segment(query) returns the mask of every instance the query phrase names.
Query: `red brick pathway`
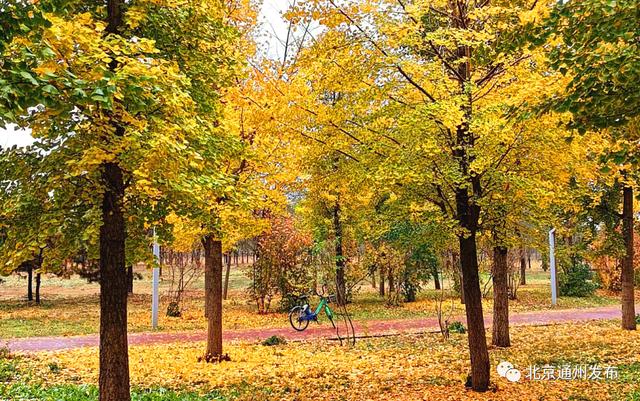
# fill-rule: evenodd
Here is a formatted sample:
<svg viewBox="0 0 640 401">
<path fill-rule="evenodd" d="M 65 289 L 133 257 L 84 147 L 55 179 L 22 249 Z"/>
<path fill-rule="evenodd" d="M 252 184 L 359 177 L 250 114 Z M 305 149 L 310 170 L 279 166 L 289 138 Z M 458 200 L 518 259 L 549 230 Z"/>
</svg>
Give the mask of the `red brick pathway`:
<svg viewBox="0 0 640 401">
<path fill-rule="evenodd" d="M 606 320 L 617 319 L 621 317 L 620 306 L 611 306 L 583 309 L 548 310 L 514 314 L 510 315 L 510 324 L 515 325 L 537 325 L 594 320 Z M 274 335 L 282 336 L 289 340 L 304 340 L 336 337 L 336 331 L 324 320 L 319 326 L 312 322 L 307 330 L 303 332 L 297 332 L 289 327 L 283 328 L 232 330 L 225 330 L 223 336 L 225 341 L 259 341 Z M 84 347 L 95 347 L 99 345 L 98 334 L 90 335 L 66 337 L 42 337 L 18 339 L 0 340 L 0 346 L 6 345 L 12 351 L 30 352 L 51 351 Z M 424 318 L 420 319 L 353 322 L 357 336 L 420 332 L 438 330 L 438 323 L 436 318 Z M 171 333 L 161 332 L 129 333 L 129 345 L 164 344 L 168 343 L 205 341 L 206 337 L 206 332 L 175 332 Z M 342 322 L 338 322 L 341 336 L 347 334 Z M 491 323 L 491 315 L 487 314 L 485 321 L 488 327 Z M 465 321 L 464 317 L 458 317 L 449 320 L 458 320 Z"/>
</svg>

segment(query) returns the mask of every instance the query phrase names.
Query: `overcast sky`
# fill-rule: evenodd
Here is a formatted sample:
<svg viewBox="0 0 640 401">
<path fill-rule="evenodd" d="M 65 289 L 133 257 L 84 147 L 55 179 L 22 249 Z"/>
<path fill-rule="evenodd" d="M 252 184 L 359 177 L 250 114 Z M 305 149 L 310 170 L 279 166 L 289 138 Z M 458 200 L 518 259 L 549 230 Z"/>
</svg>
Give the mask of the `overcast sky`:
<svg viewBox="0 0 640 401">
<path fill-rule="evenodd" d="M 287 32 L 287 25 L 282 18 L 282 14 L 289 6 L 291 0 L 264 0 L 260 18 L 261 28 L 266 36 L 259 38 L 268 56 L 274 58 L 280 58 L 283 53 L 283 47 L 280 43 L 285 39 Z M 7 147 L 15 145 L 24 146 L 31 144 L 33 140 L 28 131 L 22 130 L 15 130 L 13 126 L 9 126 L 6 130 L 0 129 L 0 147 Z"/>
</svg>

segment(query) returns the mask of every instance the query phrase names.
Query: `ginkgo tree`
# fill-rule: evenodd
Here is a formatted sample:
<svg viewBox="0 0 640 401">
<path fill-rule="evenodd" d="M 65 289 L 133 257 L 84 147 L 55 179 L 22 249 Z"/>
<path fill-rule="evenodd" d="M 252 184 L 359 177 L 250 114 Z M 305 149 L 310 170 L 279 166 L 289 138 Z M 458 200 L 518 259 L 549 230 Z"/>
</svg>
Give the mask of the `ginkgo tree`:
<svg viewBox="0 0 640 401">
<path fill-rule="evenodd" d="M 3 44 L 2 80 L 7 83 L 19 76 L 20 82 L 5 89 L 0 106 L 4 122 L 13 122 L 31 129 L 36 141 L 34 149 L 42 154 L 42 166 L 49 166 L 46 184 L 33 189 L 58 197 L 63 217 L 73 213 L 69 208 L 80 203 L 88 210 L 85 223 L 78 234 L 94 238 L 100 263 L 101 307 L 100 400 L 122 400 L 130 399 L 127 351 L 125 244 L 138 236 L 145 236 L 150 225 L 162 225 L 164 216 L 171 211 L 169 201 L 179 193 L 198 192 L 198 185 L 216 186 L 222 181 L 218 175 L 203 175 L 203 182 L 195 182 L 185 173 L 197 169 L 199 161 L 215 159 L 220 150 L 211 118 L 199 118 L 210 110 L 202 109 L 197 89 L 185 73 L 186 68 L 159 47 L 140 26 L 141 14 L 158 19 L 164 8 L 180 10 L 180 4 L 148 2 L 126 3 L 114 0 L 105 7 L 86 7 L 72 2 L 60 8 L 41 1 L 36 15 L 42 15 L 44 22 L 35 29 L 13 32 L 9 42 Z M 14 14 L 30 18 L 31 11 Z M 57 220 L 44 218 L 45 222 L 55 225 Z M 19 184 L 29 189 L 29 179 Z"/>
<path fill-rule="evenodd" d="M 357 156 L 379 191 L 396 192 L 399 185 L 408 192 L 418 191 L 426 213 L 439 215 L 442 222 L 456 233 L 460 256 L 471 359 L 470 385 L 477 391 L 487 390 L 489 383 L 489 365 L 479 283 L 477 238 L 486 224 L 486 213 L 497 216 L 490 201 L 490 194 L 501 191 L 510 170 L 527 175 L 517 167 L 519 158 L 531 151 L 541 132 L 521 121 L 542 93 L 557 90 L 561 85 L 561 79 L 549 73 L 543 54 L 523 47 L 527 24 L 539 22 L 548 10 L 547 5 L 533 1 L 471 3 L 463 1 L 354 1 L 318 0 L 297 5 L 286 16 L 294 22 L 314 20 L 325 28 L 299 59 L 295 105 L 311 114 L 316 126 L 331 126 L 337 134 L 331 137 L 331 145 L 346 152 L 357 150 Z M 564 140 L 561 130 L 549 134 L 543 143 L 554 145 Z M 325 101 L 326 93 L 340 93 L 340 97 L 330 104 Z M 311 136 L 320 132 L 315 129 L 305 132 Z"/>
<path fill-rule="evenodd" d="M 640 74 L 638 4 L 632 0 L 588 0 L 577 2 L 563 2 L 556 5 L 534 41 L 538 43 L 552 40 L 555 45 L 550 52 L 551 65 L 558 71 L 567 75 L 569 79 L 563 92 L 551 101 L 558 110 L 571 112 L 573 117 L 571 125 L 583 131 L 590 129 L 604 129 L 603 134 L 611 136 L 613 148 L 602 152 L 604 170 L 611 171 L 622 185 L 622 220 L 625 254 L 622 263 L 621 279 L 622 287 L 622 328 L 632 330 L 636 329 L 634 297 L 634 213 L 633 208 L 634 196 L 633 189 L 637 180 L 634 173 L 638 164 L 637 145 L 640 133 L 640 97 L 637 90 L 637 84 Z"/>
</svg>

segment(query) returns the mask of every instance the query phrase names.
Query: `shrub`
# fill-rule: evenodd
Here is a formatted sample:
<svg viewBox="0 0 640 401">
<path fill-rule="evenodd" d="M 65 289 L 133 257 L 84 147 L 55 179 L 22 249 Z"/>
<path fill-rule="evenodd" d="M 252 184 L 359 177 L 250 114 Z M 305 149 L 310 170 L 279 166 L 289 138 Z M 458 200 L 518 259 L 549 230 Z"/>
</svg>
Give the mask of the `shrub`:
<svg viewBox="0 0 640 401">
<path fill-rule="evenodd" d="M 59 365 L 55 362 L 52 362 L 47 365 L 52 373 L 56 373 L 60 372 L 61 369 Z"/>
<path fill-rule="evenodd" d="M 251 281 L 249 289 L 250 296 L 255 300 L 259 313 L 263 314 L 268 313 L 272 299 L 278 294 L 284 298 L 278 307 L 280 311 L 285 312 L 295 305 L 295 299 L 289 298 L 290 295 L 298 292 L 303 288 L 307 288 L 312 280 L 311 273 L 305 264 L 305 257 L 308 253 L 311 243 L 310 237 L 296 227 L 292 217 L 286 218 L 271 218 L 270 226 L 258 239 L 258 252 L 260 256 L 256 262 L 248 268 L 247 273 Z"/>
<path fill-rule="evenodd" d="M 451 333 L 455 333 L 462 334 L 466 333 L 466 329 L 462 322 L 458 321 L 456 321 L 448 325 L 448 331 Z"/>
<path fill-rule="evenodd" d="M 286 339 L 283 337 L 275 335 L 273 335 L 262 342 L 263 347 L 264 346 L 270 346 L 283 345 L 287 343 Z"/>
<path fill-rule="evenodd" d="M 180 306 L 178 302 L 173 301 L 171 302 L 170 302 L 167 308 L 166 315 L 170 317 L 181 317 L 181 310 Z"/>
<path fill-rule="evenodd" d="M 585 297 L 592 295 L 598 287 L 597 283 L 593 281 L 593 273 L 588 265 L 584 261 L 578 260 L 574 260 L 572 264 L 562 268 L 558 278 L 558 287 L 560 296 Z"/>
</svg>

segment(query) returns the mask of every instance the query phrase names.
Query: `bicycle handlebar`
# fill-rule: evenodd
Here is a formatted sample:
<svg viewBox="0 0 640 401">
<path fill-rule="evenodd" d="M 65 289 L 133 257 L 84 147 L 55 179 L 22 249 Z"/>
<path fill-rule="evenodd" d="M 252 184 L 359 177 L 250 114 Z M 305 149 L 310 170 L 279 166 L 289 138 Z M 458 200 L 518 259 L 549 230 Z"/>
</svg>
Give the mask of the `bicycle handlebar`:
<svg viewBox="0 0 640 401">
<path fill-rule="evenodd" d="M 336 298 L 335 294 L 326 295 L 326 296 L 319 293 L 318 293 L 316 289 L 314 289 L 314 294 L 318 297 L 322 299 L 324 299 L 328 302 L 335 302 Z M 303 300 L 309 299 L 309 295 L 305 294 L 304 294 L 297 296 L 298 299 Z"/>
</svg>

